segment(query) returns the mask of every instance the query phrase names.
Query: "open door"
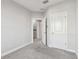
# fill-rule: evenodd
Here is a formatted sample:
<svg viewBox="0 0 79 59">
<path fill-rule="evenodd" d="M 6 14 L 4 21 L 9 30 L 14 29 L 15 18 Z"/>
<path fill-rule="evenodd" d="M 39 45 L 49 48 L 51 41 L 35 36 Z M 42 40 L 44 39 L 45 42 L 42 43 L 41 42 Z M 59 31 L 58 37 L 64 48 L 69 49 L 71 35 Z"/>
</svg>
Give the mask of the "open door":
<svg viewBox="0 0 79 59">
<path fill-rule="evenodd" d="M 47 46 L 47 18 L 45 16 L 42 20 L 42 27 L 41 25 L 42 29 L 42 41 L 45 46 Z"/>
<path fill-rule="evenodd" d="M 51 22 L 50 27 L 50 47 L 53 47 L 62 49 L 66 49 L 67 47 L 67 20 L 66 16 L 67 18 L 67 13 L 65 12 L 60 12 L 52 14 L 51 13 L 50 20 L 50 24 Z"/>
</svg>

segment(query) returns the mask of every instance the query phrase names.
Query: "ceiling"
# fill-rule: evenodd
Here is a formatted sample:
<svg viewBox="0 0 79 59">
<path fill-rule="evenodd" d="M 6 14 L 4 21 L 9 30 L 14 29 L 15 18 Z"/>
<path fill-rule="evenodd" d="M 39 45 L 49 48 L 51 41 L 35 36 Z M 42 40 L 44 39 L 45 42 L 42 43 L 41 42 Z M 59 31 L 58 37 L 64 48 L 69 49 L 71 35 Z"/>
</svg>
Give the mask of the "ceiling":
<svg viewBox="0 0 79 59">
<path fill-rule="evenodd" d="M 65 1 L 63 0 L 48 0 L 48 3 L 44 4 L 42 3 L 47 0 L 12 0 L 20 4 L 31 11 L 36 12 L 44 12 L 47 8 L 48 7 L 51 5 L 53 5 L 60 2 Z"/>
</svg>

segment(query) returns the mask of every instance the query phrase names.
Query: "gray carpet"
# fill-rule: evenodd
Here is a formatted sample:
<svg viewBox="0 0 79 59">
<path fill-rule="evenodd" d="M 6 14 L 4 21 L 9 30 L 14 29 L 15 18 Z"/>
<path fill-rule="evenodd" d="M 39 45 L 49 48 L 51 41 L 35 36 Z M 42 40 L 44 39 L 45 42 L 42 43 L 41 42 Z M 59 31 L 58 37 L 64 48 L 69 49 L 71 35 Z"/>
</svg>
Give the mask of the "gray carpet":
<svg viewBox="0 0 79 59">
<path fill-rule="evenodd" d="M 41 44 L 39 43 L 41 42 L 37 42 L 37 43 L 29 45 L 29 46 L 23 48 L 18 50 L 18 51 L 12 53 L 1 58 L 2 59 L 77 59 L 77 55 L 76 57 L 75 53 L 68 52 L 63 50 L 54 48 L 50 48 L 46 47 Z"/>
</svg>

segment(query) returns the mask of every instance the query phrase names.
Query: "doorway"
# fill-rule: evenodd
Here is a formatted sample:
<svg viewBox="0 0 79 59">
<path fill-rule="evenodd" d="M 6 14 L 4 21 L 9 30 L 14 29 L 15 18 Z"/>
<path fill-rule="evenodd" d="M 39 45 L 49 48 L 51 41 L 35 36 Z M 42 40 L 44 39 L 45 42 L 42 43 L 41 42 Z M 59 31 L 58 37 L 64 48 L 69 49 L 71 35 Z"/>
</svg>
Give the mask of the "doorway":
<svg viewBox="0 0 79 59">
<path fill-rule="evenodd" d="M 42 38 L 41 33 L 41 19 L 39 19 L 35 20 L 35 22 L 33 24 L 33 42 L 41 40 L 41 36 Z"/>
<path fill-rule="evenodd" d="M 34 43 L 37 38 L 37 27 L 35 22 L 33 25 L 33 41 Z"/>
</svg>

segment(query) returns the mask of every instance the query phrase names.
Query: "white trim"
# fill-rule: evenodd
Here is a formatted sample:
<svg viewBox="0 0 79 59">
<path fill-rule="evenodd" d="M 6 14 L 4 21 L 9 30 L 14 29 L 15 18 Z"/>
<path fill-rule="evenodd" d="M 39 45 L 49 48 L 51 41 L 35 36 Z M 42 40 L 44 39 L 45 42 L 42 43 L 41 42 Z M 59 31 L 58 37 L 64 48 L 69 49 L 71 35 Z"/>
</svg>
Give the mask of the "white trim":
<svg viewBox="0 0 79 59">
<path fill-rule="evenodd" d="M 67 49 L 62 48 L 58 48 L 56 49 L 61 49 L 69 52 L 76 53 L 76 51 L 75 50 Z M 50 45 L 47 47 L 51 48 L 55 48 L 57 47 L 53 47 Z"/>
<path fill-rule="evenodd" d="M 75 50 L 67 49 L 63 49 L 70 52 L 76 53 Z"/>
<path fill-rule="evenodd" d="M 32 42 L 32 41 L 28 43 L 20 46 L 11 50 L 1 54 L 1 58 L 2 57 L 9 54 L 18 50 L 34 42 Z"/>
<path fill-rule="evenodd" d="M 33 22 L 34 18 L 32 18 L 32 22 L 31 26 L 32 32 L 31 31 L 32 35 L 31 33 L 32 37 L 32 43 L 33 41 Z"/>
</svg>

